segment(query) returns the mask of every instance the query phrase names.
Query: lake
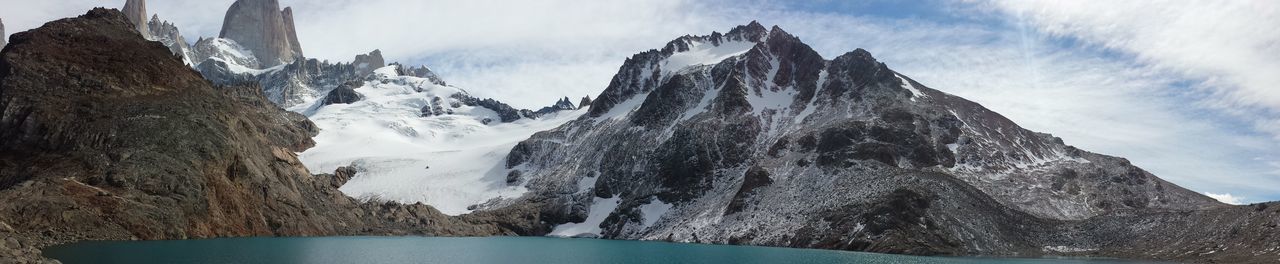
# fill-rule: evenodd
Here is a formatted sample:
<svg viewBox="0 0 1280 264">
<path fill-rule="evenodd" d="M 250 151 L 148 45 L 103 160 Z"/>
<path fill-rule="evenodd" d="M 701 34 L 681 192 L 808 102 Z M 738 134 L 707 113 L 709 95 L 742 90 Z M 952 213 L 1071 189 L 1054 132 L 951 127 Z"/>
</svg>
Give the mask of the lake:
<svg viewBox="0 0 1280 264">
<path fill-rule="evenodd" d="M 439 237 L 313 237 L 309 238 L 235 238 L 168 241 L 90 241 L 44 248 L 44 255 L 68 264 L 85 263 L 470 263 L 477 264 L 500 263 L 600 263 L 628 264 L 671 263 L 923 263 L 1027 263 L 1031 264 L 1084 263 L 1145 263 L 1129 261 L 1082 259 L 941 258 L 823 250 L 632 241 L 527 237 L 445 238 Z"/>
</svg>

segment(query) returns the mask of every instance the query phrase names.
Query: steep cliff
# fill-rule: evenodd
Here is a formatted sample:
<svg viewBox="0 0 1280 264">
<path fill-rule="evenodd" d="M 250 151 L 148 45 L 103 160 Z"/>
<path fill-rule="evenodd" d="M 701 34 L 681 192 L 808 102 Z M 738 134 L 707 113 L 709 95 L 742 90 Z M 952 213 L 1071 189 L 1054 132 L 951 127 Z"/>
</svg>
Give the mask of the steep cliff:
<svg viewBox="0 0 1280 264">
<path fill-rule="evenodd" d="M 127 0 L 122 10 L 131 23 L 135 25 L 135 30 L 144 36 L 144 37 L 149 38 L 151 37 L 148 21 L 148 17 L 145 0 Z"/>
<path fill-rule="evenodd" d="M 303 58 L 302 48 L 298 42 L 291 9 L 281 10 L 277 0 L 236 0 L 228 10 L 224 19 L 223 26 L 219 37 L 233 40 L 251 51 L 264 68 L 277 65 L 290 63 Z"/>
</svg>

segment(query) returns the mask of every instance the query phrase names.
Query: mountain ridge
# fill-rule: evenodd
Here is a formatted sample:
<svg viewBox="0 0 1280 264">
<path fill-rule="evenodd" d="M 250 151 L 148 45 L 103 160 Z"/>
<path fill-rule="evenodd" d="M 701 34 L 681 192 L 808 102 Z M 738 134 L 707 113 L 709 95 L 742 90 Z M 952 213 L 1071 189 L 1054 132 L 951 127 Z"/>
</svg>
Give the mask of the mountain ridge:
<svg viewBox="0 0 1280 264">
<path fill-rule="evenodd" d="M 507 159 L 507 169 L 521 176 L 529 194 L 490 204 L 490 208 L 535 207 L 552 226 L 551 235 L 705 243 L 803 247 L 930 255 L 1083 255 L 1208 261 L 1220 257 L 1248 260 L 1261 253 L 1277 239 L 1250 236 L 1262 240 L 1228 254 L 1204 248 L 1221 240 L 1244 241 L 1221 234 L 1252 222 L 1270 222 L 1245 208 L 1230 206 L 1160 179 L 1120 158 L 1091 153 L 1071 147 L 1052 135 L 1030 131 L 979 104 L 927 87 L 891 69 L 860 48 L 827 61 L 794 36 L 775 26 L 769 30 L 755 22 L 720 34 L 681 37 L 660 48 L 630 56 L 585 116 L 552 130 L 541 132 L 515 146 Z M 1218 217 L 1208 212 L 1225 212 L 1248 221 L 1206 229 L 1214 235 L 1185 235 L 1171 215 L 1194 214 L 1187 221 Z M 1134 241 L 1112 233 L 1138 234 L 1155 241 L 1183 241 L 1169 245 L 1131 245 Z M 1134 221 L 1159 222 L 1146 234 Z M 1204 253 L 1194 257 L 1169 252 L 1179 250 Z M 1107 233 L 1082 226 L 1108 226 Z"/>
</svg>

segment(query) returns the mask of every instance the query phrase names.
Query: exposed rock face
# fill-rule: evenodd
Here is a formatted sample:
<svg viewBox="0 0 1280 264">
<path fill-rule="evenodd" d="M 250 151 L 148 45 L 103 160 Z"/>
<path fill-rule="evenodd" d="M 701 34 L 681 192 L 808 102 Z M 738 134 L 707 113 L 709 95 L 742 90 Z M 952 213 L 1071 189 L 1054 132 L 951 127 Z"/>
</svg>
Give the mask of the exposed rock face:
<svg viewBox="0 0 1280 264">
<path fill-rule="evenodd" d="M 361 54 L 356 56 L 352 63 L 356 70 L 358 75 L 366 75 L 371 73 L 375 70 L 387 66 L 380 50 L 375 50 L 367 54 Z"/>
<path fill-rule="evenodd" d="M 395 65 L 399 67 L 397 67 L 398 74 L 404 76 L 410 76 L 422 78 L 426 78 L 436 85 L 447 86 L 447 83 L 425 65 L 421 66 L 411 67 L 407 67 L 401 64 L 397 63 L 391 63 L 391 65 Z"/>
<path fill-rule="evenodd" d="M 1029 131 L 976 103 L 929 88 L 889 68 L 861 49 L 828 60 L 779 27 L 768 29 L 754 22 L 722 34 L 680 37 L 663 48 L 631 56 L 584 117 L 515 145 L 507 159 L 507 168 L 525 181 L 530 192 L 522 198 L 498 202 L 499 206 L 538 208 L 549 225 L 583 221 L 588 214 L 608 213 L 600 224 L 604 238 L 803 247 L 930 255 L 1019 255 L 1070 254 L 1169 259 L 1202 259 L 1215 253 L 1207 246 L 1235 231 L 1276 233 L 1253 226 L 1277 220 L 1223 204 L 1155 177 L 1120 158 L 1091 153 L 1071 147 L 1051 135 Z M 1279 237 L 1251 237 L 1234 240 L 1239 258 L 1256 261 L 1276 259 L 1280 252 L 1266 251 Z M 621 199 L 610 212 L 589 212 L 603 198 Z M 1196 232 L 1179 231 L 1196 223 L 1222 223 Z M 1168 251 L 1123 251 L 1127 247 L 1168 249 Z M 652 216 L 643 207 L 671 208 Z M 728 55 L 707 58 L 710 50 Z"/>
<path fill-rule="evenodd" d="M 579 108 L 584 108 L 589 107 L 592 103 L 590 96 L 586 96 L 581 99 L 579 104 L 578 105 Z"/>
<path fill-rule="evenodd" d="M 39 260 L 39 246 L 86 239 L 179 239 L 236 236 L 277 236 L 387 234 L 462 235 L 528 234 L 546 231 L 535 222 L 506 214 L 537 215 L 516 209 L 450 218 L 425 205 L 361 203 L 335 190 L 355 172 L 341 169 L 333 175 L 311 175 L 293 154 L 313 145 L 314 125 L 303 116 L 280 109 L 266 100 L 257 86 L 215 86 L 186 66 L 162 44 L 141 38 L 123 12 L 96 8 L 84 16 L 51 22 L 37 29 L 14 35 L 14 42 L 0 54 L 0 201 L 0 238 L 13 241 L 15 250 L 0 250 L 0 259 L 22 263 Z"/>
<path fill-rule="evenodd" d="M 2 48 L 7 45 L 7 42 L 8 36 L 5 32 L 3 21 L 4 20 L 0 19 L 0 49 L 4 49 Z"/>
<path fill-rule="evenodd" d="M 153 15 L 147 24 L 150 31 L 150 39 L 160 42 L 169 48 L 174 54 L 182 56 L 185 64 L 190 65 L 196 65 L 193 59 L 195 55 L 190 45 L 181 34 L 177 27 L 172 23 L 160 19 L 157 15 Z"/>
<path fill-rule="evenodd" d="M 360 87 L 359 86 L 363 84 L 360 82 L 349 82 L 334 89 L 328 93 L 321 103 L 321 105 L 344 104 L 350 104 L 355 102 L 361 100 L 362 96 L 353 89 Z"/>
<path fill-rule="evenodd" d="M 126 15 L 131 23 L 135 25 L 135 30 L 150 40 L 151 36 L 147 18 L 146 1 L 144 0 L 128 0 L 122 10 Z"/>
<path fill-rule="evenodd" d="M 303 58 L 302 48 L 298 42 L 291 9 L 281 10 L 277 0 L 237 0 L 229 9 L 226 14 L 220 37 L 234 40 L 252 52 L 263 67 L 267 67 L 290 63 Z"/>
</svg>

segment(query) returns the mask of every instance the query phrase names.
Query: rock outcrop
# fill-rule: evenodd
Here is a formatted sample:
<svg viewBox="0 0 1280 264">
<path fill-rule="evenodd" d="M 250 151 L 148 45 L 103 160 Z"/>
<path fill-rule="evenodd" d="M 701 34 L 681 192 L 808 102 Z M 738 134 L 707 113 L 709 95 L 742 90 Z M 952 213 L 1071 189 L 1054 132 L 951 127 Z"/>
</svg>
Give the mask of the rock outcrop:
<svg viewBox="0 0 1280 264">
<path fill-rule="evenodd" d="M 227 11 L 219 37 L 233 40 L 251 51 L 263 67 L 268 67 L 290 63 L 304 58 L 302 49 L 297 39 L 291 8 L 281 9 L 277 0 L 237 0 Z"/>
<path fill-rule="evenodd" d="M 127 0 L 122 10 L 129 19 L 129 20 L 135 27 L 136 31 L 143 35 L 145 37 L 149 39 L 151 38 L 151 30 L 149 29 L 147 9 L 146 8 L 146 0 Z"/>
<path fill-rule="evenodd" d="M 354 90 L 363 84 L 360 82 L 350 82 L 339 86 L 328 93 L 325 98 L 321 101 L 321 105 L 344 104 L 350 104 L 361 100 L 362 96 Z"/>
<path fill-rule="evenodd" d="M 266 100 L 259 86 L 218 86 L 201 77 L 158 42 L 143 39 L 123 12 L 98 8 L 80 17 L 50 22 L 37 29 L 15 34 L 13 43 L 0 54 L 0 202 L 0 240 L 7 241 L 0 255 L 7 262 L 34 263 L 40 260 L 38 247 L 80 240 L 182 239 L 237 236 L 291 236 L 384 234 L 461 235 L 520 235 L 546 231 L 534 221 L 505 214 L 537 215 L 515 209 L 448 218 L 428 205 L 362 202 L 346 196 L 336 189 L 355 172 L 341 169 L 333 175 L 311 175 L 294 154 L 312 146 L 316 127 L 302 115 L 285 111 Z"/>
<path fill-rule="evenodd" d="M 560 111 L 572 110 L 576 110 L 578 107 L 574 105 L 572 101 L 568 97 L 564 97 L 556 102 L 555 104 L 538 109 L 540 110 L 534 111 L 533 115 L 536 117 L 553 113 Z"/>
<path fill-rule="evenodd" d="M 446 82 L 435 73 L 426 66 L 425 65 L 412 67 L 405 66 L 399 63 L 392 63 L 389 65 L 394 65 L 398 66 L 397 69 L 399 75 L 406 76 L 410 76 L 428 79 L 430 81 L 434 84 L 444 86 L 449 86 Z"/>
<path fill-rule="evenodd" d="M 356 69 L 357 75 L 363 76 L 371 73 L 375 70 L 387 66 L 380 50 L 375 50 L 367 54 L 360 54 L 355 57 L 352 63 Z"/>
<path fill-rule="evenodd" d="M 590 96 L 584 96 L 580 101 L 578 105 L 579 108 L 585 108 L 589 107 L 592 103 Z"/>
</svg>

